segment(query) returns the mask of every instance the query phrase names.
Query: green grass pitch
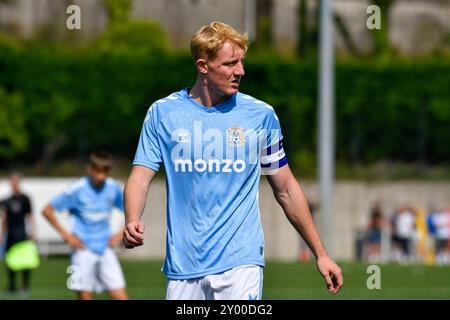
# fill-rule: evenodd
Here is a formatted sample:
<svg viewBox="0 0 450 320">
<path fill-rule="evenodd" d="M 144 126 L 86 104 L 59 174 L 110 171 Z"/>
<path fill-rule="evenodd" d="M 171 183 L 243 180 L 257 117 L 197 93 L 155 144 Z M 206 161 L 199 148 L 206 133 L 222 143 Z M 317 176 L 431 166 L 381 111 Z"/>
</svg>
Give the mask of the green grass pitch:
<svg viewBox="0 0 450 320">
<path fill-rule="evenodd" d="M 286 299 L 292 300 L 315 299 L 450 299 L 450 266 L 443 267 L 416 265 L 405 266 L 395 265 L 380 265 L 381 271 L 381 289 L 368 290 L 367 285 L 367 280 L 370 275 L 366 272 L 368 264 L 356 263 L 341 263 L 344 273 L 344 287 L 339 295 L 334 296 L 327 293 L 323 280 L 319 275 L 313 263 L 287 263 L 268 261 L 264 273 L 264 280 L 263 299 L 269 300 Z M 0 295 L 0 299 L 74 299 L 75 295 L 65 287 L 69 274 L 65 273 L 69 262 L 69 257 L 53 257 L 42 261 L 41 266 L 32 273 L 32 291 L 29 297 Z M 126 279 L 130 298 L 135 299 L 164 299 L 166 279 L 160 271 L 162 261 L 147 261 L 121 260 Z M 6 277 L 4 263 L 0 268 L 0 289 L 4 289 L 6 285 Z M 108 299 L 107 294 L 96 295 L 96 299 Z"/>
</svg>

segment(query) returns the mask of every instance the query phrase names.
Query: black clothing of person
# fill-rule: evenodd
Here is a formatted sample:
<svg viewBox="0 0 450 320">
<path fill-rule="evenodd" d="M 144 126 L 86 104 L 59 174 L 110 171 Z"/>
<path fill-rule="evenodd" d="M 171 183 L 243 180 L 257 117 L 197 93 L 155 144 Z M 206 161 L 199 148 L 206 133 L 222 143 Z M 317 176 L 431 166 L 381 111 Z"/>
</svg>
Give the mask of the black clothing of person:
<svg viewBox="0 0 450 320">
<path fill-rule="evenodd" d="M 27 240 L 27 237 L 25 221 L 26 215 L 31 214 L 31 204 L 28 196 L 21 194 L 15 194 L 4 200 L 0 201 L 0 207 L 3 207 L 6 213 L 7 236 L 6 243 L 6 252 L 15 244 L 22 241 Z M 11 293 L 15 292 L 16 288 L 15 281 L 15 274 L 17 273 L 7 267 L 8 281 L 9 282 L 7 291 Z M 23 287 L 26 292 L 29 287 L 30 270 L 23 270 Z"/>
</svg>

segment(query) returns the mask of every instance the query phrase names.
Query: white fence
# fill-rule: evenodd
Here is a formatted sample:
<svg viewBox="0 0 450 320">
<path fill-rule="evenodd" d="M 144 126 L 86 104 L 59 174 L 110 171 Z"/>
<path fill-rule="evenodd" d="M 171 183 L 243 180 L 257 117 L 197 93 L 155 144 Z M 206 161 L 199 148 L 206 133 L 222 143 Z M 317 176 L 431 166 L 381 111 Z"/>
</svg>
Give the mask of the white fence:
<svg viewBox="0 0 450 320">
<path fill-rule="evenodd" d="M 386 215 L 391 214 L 395 208 L 406 204 L 416 207 L 427 208 L 431 205 L 437 208 L 448 206 L 450 202 L 450 182 L 390 182 L 376 183 L 345 181 L 338 181 L 335 186 L 334 251 L 337 259 L 349 260 L 355 257 L 356 233 L 367 225 L 370 207 L 377 201 L 381 202 Z M 267 259 L 290 260 L 297 260 L 300 243 L 299 237 L 286 219 L 283 212 L 275 200 L 270 187 L 263 177 L 260 189 L 260 203 L 262 222 L 265 235 L 266 255 Z M 143 218 L 146 225 L 144 246 L 133 250 L 121 250 L 121 256 L 135 258 L 154 258 L 161 259 L 165 254 L 165 243 L 166 223 L 165 214 L 166 190 L 164 181 L 157 181 L 153 183 L 150 190 Z M 37 230 L 37 237 L 41 245 L 41 249 L 44 253 L 57 248 L 53 243 L 61 243 L 61 238 L 41 215 L 43 207 L 55 196 L 66 189 L 76 178 L 25 178 L 22 183 L 22 190 L 29 195 L 32 201 Z M 301 181 L 301 185 L 308 198 L 312 200 L 318 199 L 316 184 L 308 181 Z M 9 188 L 7 180 L 0 180 L 0 199 L 9 195 Z M 124 218 L 116 211 L 112 219 L 112 228 L 117 230 Z M 65 227 L 70 228 L 70 217 L 66 212 L 57 215 Z"/>
</svg>

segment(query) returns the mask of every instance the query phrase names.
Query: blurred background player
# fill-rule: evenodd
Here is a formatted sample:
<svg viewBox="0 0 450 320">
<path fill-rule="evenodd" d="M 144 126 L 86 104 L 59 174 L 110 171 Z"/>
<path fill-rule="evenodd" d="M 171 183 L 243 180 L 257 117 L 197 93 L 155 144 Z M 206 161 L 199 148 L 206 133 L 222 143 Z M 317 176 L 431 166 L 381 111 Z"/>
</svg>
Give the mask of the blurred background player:
<svg viewBox="0 0 450 320">
<path fill-rule="evenodd" d="M 306 199 L 287 163 L 279 121 L 272 107 L 250 96 L 239 93 L 239 86 L 244 74 L 244 61 L 247 49 L 247 37 L 222 22 L 214 22 L 202 27 L 191 39 L 191 50 L 197 73 L 197 79 L 193 88 L 186 88 L 154 103 L 150 108 L 144 122 L 132 170 L 125 189 L 125 202 L 127 223 L 124 234 L 125 246 L 130 248 L 142 245 L 144 238 L 144 225 L 140 218 L 144 208 L 149 187 L 160 165 L 164 164 L 167 180 L 168 199 L 167 212 L 168 229 L 167 234 L 167 254 L 163 269 L 168 279 L 166 294 L 167 299 L 219 300 L 224 299 L 257 300 L 262 298 L 262 269 L 265 264 L 264 253 L 264 241 L 258 205 L 258 191 L 261 171 L 266 173 L 276 199 L 283 209 L 288 219 L 308 244 L 315 256 L 318 269 L 326 281 L 329 292 L 335 294 L 339 291 L 343 283 L 341 270 L 327 254 L 313 222 Z"/>
<path fill-rule="evenodd" d="M 21 191 L 20 184 L 21 177 L 20 173 L 15 172 L 10 175 L 9 180 L 11 188 L 12 194 L 9 198 L 0 201 L 0 210 L 6 214 L 3 220 L 0 239 L 2 239 L 1 235 L 6 234 L 6 244 L 5 248 L 6 252 L 15 244 L 26 240 L 33 239 L 34 223 L 32 215 L 32 207 L 29 197 Z M 8 277 L 8 285 L 6 291 L 7 294 L 12 294 L 16 293 L 16 273 L 6 265 Z M 18 293 L 25 295 L 29 294 L 30 290 L 30 282 L 31 270 L 26 269 L 22 271 L 23 275 L 23 280 L 22 289 Z"/>
<path fill-rule="evenodd" d="M 95 152 L 90 155 L 87 167 L 87 176 L 81 178 L 76 182 L 65 192 L 54 198 L 43 210 L 43 214 L 50 223 L 61 235 L 64 240 L 72 247 L 71 266 L 72 275 L 69 288 L 77 292 L 80 300 L 88 300 L 93 298 L 93 292 L 100 292 L 106 289 L 112 299 L 123 300 L 128 299 L 123 273 L 118 259 L 112 248 L 122 242 L 122 230 L 116 234 L 112 234 L 109 222 L 114 206 L 123 212 L 123 195 L 122 188 L 112 179 L 108 175 L 112 162 L 111 156 L 103 152 Z M 69 232 L 63 228 L 53 213 L 55 210 L 59 211 L 68 210 L 74 219 L 73 231 Z"/>
<path fill-rule="evenodd" d="M 443 210 L 439 210 L 435 212 L 431 212 L 428 217 L 428 228 L 434 239 L 435 252 L 435 256 L 436 264 L 441 265 L 446 265 L 450 264 L 450 207 Z"/>
<path fill-rule="evenodd" d="M 416 233 L 416 219 L 414 210 L 408 206 L 402 206 L 395 212 L 392 218 L 392 244 L 393 248 L 392 252 L 394 261 L 399 262 L 410 262 L 415 252 L 413 247 L 415 239 Z"/>
<path fill-rule="evenodd" d="M 370 212 L 369 222 L 367 228 L 365 240 L 365 245 L 364 252 L 365 260 L 372 262 L 380 261 L 381 253 L 381 246 L 382 230 L 384 222 L 383 214 L 380 202 L 376 202 L 371 209 Z"/>
</svg>

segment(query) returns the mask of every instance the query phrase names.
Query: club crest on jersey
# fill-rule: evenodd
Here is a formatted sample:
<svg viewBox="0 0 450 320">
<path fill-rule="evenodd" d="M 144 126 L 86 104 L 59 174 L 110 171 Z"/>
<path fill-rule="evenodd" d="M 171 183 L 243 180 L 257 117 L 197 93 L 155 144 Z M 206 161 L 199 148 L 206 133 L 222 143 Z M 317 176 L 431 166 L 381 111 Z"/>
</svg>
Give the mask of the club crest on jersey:
<svg viewBox="0 0 450 320">
<path fill-rule="evenodd" d="M 227 129 L 228 137 L 228 144 L 232 146 L 241 146 L 245 144 L 245 129 L 241 127 L 233 127 Z"/>
</svg>

